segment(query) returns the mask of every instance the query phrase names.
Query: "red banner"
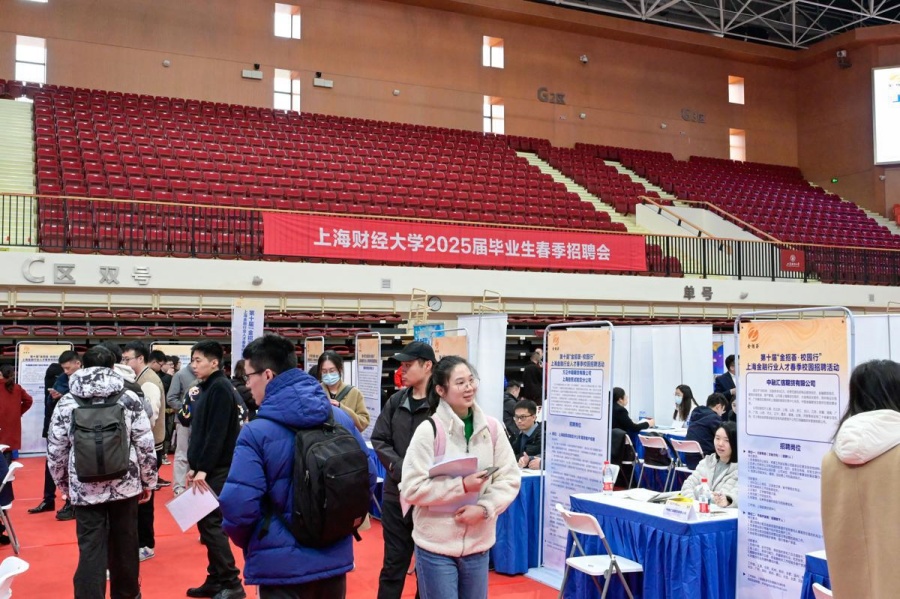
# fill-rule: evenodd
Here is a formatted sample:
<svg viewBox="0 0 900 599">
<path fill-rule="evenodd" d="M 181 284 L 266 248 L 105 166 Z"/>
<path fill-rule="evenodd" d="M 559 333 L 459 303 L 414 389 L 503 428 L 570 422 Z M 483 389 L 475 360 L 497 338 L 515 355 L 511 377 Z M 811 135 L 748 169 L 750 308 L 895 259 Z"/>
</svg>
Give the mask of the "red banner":
<svg viewBox="0 0 900 599">
<path fill-rule="evenodd" d="M 791 272 L 805 272 L 805 253 L 803 250 L 787 249 L 780 249 L 780 266 L 782 271 Z"/>
<path fill-rule="evenodd" d="M 581 233 L 577 232 L 463 226 L 413 222 L 275 213 L 264 213 L 264 254 L 271 255 L 401 262 L 441 265 L 466 265 L 500 267 L 521 267 L 537 269 L 556 269 L 626 271 L 647 271 L 645 244 L 643 236 Z"/>
</svg>

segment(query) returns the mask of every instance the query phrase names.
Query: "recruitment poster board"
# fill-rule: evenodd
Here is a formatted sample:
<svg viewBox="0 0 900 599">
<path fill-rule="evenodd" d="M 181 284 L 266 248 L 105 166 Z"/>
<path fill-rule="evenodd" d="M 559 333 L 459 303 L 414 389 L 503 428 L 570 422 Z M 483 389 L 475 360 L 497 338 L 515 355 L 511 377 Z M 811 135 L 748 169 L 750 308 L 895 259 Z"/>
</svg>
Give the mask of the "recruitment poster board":
<svg viewBox="0 0 900 599">
<path fill-rule="evenodd" d="M 426 324 L 414 325 L 413 329 L 414 333 L 414 340 L 430 343 L 432 338 L 442 337 L 444 334 L 444 323 L 433 323 L 431 324 Z"/>
<path fill-rule="evenodd" d="M 233 373 L 236 362 L 241 359 L 244 348 L 253 340 L 263 335 L 265 302 L 258 300 L 238 299 L 233 302 L 232 309 L 231 363 Z"/>
<path fill-rule="evenodd" d="M 739 457 L 738 596 L 765 599 L 800 597 L 805 566 L 805 553 L 824 548 L 821 518 L 821 462 L 829 449 L 839 421 L 846 408 L 852 363 L 849 340 L 848 316 L 796 320 L 738 321 L 738 435 Z"/>
<path fill-rule="evenodd" d="M 580 328 L 565 330 L 547 328 L 545 359 L 548 366 L 548 383 L 545 388 L 544 411 L 544 477 L 542 531 L 542 565 L 561 574 L 565 565 L 567 528 L 554 506 L 558 503 L 568 507 L 571 494 L 602 491 L 602 467 L 609 454 L 612 329 L 608 326 L 601 328 Z"/>
<path fill-rule="evenodd" d="M 179 369 L 189 368 L 191 360 L 191 352 L 192 344 L 174 344 L 152 343 L 150 348 L 152 352 L 156 350 L 164 352 L 163 353 L 168 356 L 175 356 L 179 358 Z"/>
<path fill-rule="evenodd" d="M 320 356 L 325 351 L 324 346 L 324 337 L 309 337 L 304 340 L 304 369 L 308 372 L 312 366 L 316 365 Z"/>
<path fill-rule="evenodd" d="M 46 444 L 42 437 L 43 422 L 45 417 L 44 394 L 44 378 L 47 370 L 50 365 L 58 362 L 59 356 L 64 352 L 73 349 L 73 345 L 69 343 L 43 343 L 21 342 L 16 345 L 16 381 L 33 399 L 33 405 L 22 417 L 21 421 L 22 433 L 22 445 L 20 451 L 24 453 L 46 453 Z"/>
<path fill-rule="evenodd" d="M 454 355 L 469 360 L 468 341 L 468 335 L 464 334 L 458 334 L 455 336 L 448 336 L 432 337 L 431 344 L 438 362 L 442 357 Z"/>
<path fill-rule="evenodd" d="M 369 440 L 375 423 L 380 415 L 381 407 L 381 391 L 382 369 L 381 342 L 380 334 L 361 334 L 356 336 L 356 386 L 364 396 L 365 405 L 370 417 L 369 426 L 362 433 L 364 439 Z"/>
</svg>

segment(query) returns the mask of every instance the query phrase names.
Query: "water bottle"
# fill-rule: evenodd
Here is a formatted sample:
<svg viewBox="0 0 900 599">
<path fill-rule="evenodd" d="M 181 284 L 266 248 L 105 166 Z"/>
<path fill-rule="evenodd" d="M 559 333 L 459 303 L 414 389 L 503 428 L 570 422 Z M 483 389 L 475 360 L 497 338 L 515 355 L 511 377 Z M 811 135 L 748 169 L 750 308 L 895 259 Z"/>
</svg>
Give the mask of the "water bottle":
<svg viewBox="0 0 900 599">
<path fill-rule="evenodd" d="M 604 463 L 602 476 L 603 480 L 603 495 L 612 495 L 614 488 L 614 482 L 610 465 L 609 461 L 605 461 Z"/>
<path fill-rule="evenodd" d="M 699 505 L 699 512 L 702 514 L 708 514 L 711 500 L 711 492 L 706 478 L 701 478 L 701 484 L 696 494 Z"/>
</svg>

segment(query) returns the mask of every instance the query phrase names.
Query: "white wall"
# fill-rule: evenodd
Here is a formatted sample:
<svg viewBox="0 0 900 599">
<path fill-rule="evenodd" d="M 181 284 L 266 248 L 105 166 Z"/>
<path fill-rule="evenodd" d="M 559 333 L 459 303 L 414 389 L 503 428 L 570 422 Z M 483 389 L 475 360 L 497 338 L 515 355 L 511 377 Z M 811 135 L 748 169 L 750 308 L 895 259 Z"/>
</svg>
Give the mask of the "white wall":
<svg viewBox="0 0 900 599">
<path fill-rule="evenodd" d="M 480 303 L 486 289 L 500 293 L 507 312 L 558 313 L 563 302 L 571 305 L 610 305 L 612 310 L 624 303 L 654 304 L 658 315 L 673 312 L 675 305 L 686 316 L 797 306 L 842 305 L 857 311 L 883 309 L 889 301 L 900 303 L 900 287 L 849 285 L 825 285 L 812 283 L 572 274 L 438 268 L 413 268 L 360 265 L 344 265 L 86 255 L 7 253 L 0 253 L 0 304 L 49 305 L 149 306 L 154 300 L 162 307 L 205 305 L 228 308 L 236 297 L 259 297 L 266 301 L 267 310 L 304 303 L 289 298 L 309 298 L 306 303 L 332 310 L 345 306 L 350 311 L 362 300 L 381 301 L 387 311 L 406 312 L 413 287 L 444 298 L 444 307 L 431 318 L 438 321 L 455 314 L 472 314 L 474 301 Z M 54 265 L 70 265 L 74 284 L 54 284 Z M 101 284 L 100 268 L 119 268 L 118 284 Z M 144 287 L 134 278 L 135 268 L 145 267 L 151 278 Z M 714 297 L 708 302 L 701 297 L 701 289 L 709 286 Z M 695 300 L 683 299 L 686 286 L 694 287 Z M 42 283 L 30 283 L 24 275 L 45 277 Z M 333 305 L 321 306 L 321 297 L 333 298 Z M 255 275 L 263 279 L 260 285 L 251 284 Z M 389 289 L 381 288 L 385 279 L 391 284 Z"/>
<path fill-rule="evenodd" d="M 707 325 L 650 325 L 614 328 L 614 360 L 613 385 L 624 389 L 630 398 L 629 411 L 636 421 L 642 409 L 656 418 L 658 424 L 667 425 L 672 423 L 675 387 L 684 383 L 690 386 L 699 404 L 704 405 L 706 397 L 712 392 L 713 381 L 712 360 L 712 327 Z"/>
</svg>

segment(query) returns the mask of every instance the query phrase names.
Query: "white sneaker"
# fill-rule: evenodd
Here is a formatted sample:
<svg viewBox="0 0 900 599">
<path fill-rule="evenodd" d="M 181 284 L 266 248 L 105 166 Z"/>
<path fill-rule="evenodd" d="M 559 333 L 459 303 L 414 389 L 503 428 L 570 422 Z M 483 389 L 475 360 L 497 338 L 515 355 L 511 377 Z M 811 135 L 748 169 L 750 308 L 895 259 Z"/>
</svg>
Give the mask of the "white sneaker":
<svg viewBox="0 0 900 599">
<path fill-rule="evenodd" d="M 143 547 L 139 549 L 139 561 L 145 561 L 154 557 L 155 557 L 155 550 L 151 548 L 147 547 Z"/>
</svg>

